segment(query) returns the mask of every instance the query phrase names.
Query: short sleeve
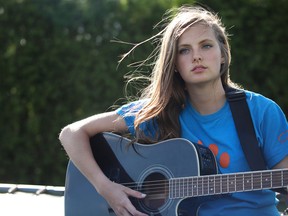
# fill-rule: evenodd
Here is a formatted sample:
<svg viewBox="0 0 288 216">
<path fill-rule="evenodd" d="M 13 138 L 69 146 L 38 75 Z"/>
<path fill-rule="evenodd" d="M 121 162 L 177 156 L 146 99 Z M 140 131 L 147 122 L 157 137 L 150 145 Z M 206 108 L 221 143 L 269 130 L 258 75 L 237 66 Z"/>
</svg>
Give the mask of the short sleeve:
<svg viewBox="0 0 288 216">
<path fill-rule="evenodd" d="M 129 132 L 133 135 L 135 135 L 134 123 L 136 114 L 140 111 L 143 106 L 144 106 L 145 102 L 144 100 L 138 100 L 140 101 L 135 101 L 122 106 L 116 110 L 116 113 L 121 116 L 122 116 L 128 128 Z"/>
<path fill-rule="evenodd" d="M 262 137 L 263 151 L 268 167 L 271 168 L 281 161 L 284 157 L 288 155 L 288 129 L 287 120 L 284 113 L 278 105 L 274 101 L 270 101 L 263 112 L 263 118 L 261 122 L 260 129 Z"/>
</svg>

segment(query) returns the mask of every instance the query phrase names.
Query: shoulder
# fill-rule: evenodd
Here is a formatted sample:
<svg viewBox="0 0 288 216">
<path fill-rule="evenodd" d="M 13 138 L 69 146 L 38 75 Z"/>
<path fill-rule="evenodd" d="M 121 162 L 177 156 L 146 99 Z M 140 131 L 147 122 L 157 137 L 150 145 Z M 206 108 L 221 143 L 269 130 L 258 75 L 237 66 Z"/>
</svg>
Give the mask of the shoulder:
<svg viewBox="0 0 288 216">
<path fill-rule="evenodd" d="M 267 116 L 267 117 L 271 115 L 275 116 L 278 115 L 283 116 L 284 114 L 282 110 L 278 104 L 276 102 L 269 98 L 261 94 L 250 91 L 245 90 L 246 95 L 246 99 L 251 112 L 251 113 L 262 118 L 265 116 Z"/>
<path fill-rule="evenodd" d="M 140 111 L 145 105 L 148 101 L 148 99 L 143 99 L 141 100 L 137 100 L 132 102 L 126 103 L 128 104 L 123 105 L 116 110 L 117 113 L 122 116 L 129 115 L 134 115 Z"/>
<path fill-rule="evenodd" d="M 254 92 L 246 90 L 245 89 L 246 98 L 249 105 L 253 107 L 260 108 L 263 110 L 263 108 L 267 108 L 271 106 L 278 106 L 275 101 L 259 93 Z"/>
</svg>

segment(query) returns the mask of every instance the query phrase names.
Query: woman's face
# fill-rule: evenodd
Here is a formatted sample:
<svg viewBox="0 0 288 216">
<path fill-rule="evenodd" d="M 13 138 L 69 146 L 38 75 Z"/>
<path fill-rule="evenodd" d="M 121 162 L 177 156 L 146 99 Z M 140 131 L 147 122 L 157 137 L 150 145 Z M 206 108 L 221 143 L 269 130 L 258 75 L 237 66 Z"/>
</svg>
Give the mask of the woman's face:
<svg viewBox="0 0 288 216">
<path fill-rule="evenodd" d="M 201 24 L 195 24 L 187 29 L 180 37 L 178 41 L 177 49 L 176 66 L 177 71 L 179 72 L 187 87 L 190 85 L 193 86 L 208 84 L 220 78 L 220 73 L 221 63 L 223 63 L 224 59 L 221 54 L 221 50 L 212 28 L 208 26 Z"/>
</svg>

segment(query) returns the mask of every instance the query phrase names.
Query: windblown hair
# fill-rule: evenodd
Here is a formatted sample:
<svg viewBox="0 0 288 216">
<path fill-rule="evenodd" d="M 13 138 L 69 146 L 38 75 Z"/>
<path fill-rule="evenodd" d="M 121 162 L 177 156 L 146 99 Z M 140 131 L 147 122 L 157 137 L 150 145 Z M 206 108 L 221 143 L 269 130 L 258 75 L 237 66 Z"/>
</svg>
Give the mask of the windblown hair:
<svg viewBox="0 0 288 216">
<path fill-rule="evenodd" d="M 150 83 L 143 91 L 141 97 L 143 99 L 148 99 L 148 101 L 142 109 L 137 113 L 135 121 L 136 141 L 151 143 L 172 138 L 180 137 L 181 131 L 180 125 L 178 117 L 185 104 L 186 98 L 185 84 L 179 73 L 175 73 L 175 67 L 177 52 L 177 48 L 179 37 L 191 26 L 199 23 L 211 27 L 213 30 L 220 47 L 222 56 L 224 57 L 224 62 L 221 66 L 220 73 L 222 83 L 224 88 L 233 85 L 229 77 L 229 68 L 231 60 L 230 49 L 228 41 L 228 36 L 224 27 L 219 17 L 215 14 L 201 7 L 184 6 L 174 10 L 170 10 L 165 16 L 161 23 L 166 23 L 160 33 L 159 44 L 155 52 L 157 55 L 150 79 Z M 152 138 L 143 132 L 140 128 L 141 123 L 154 119 L 157 125 L 156 137 Z"/>
</svg>

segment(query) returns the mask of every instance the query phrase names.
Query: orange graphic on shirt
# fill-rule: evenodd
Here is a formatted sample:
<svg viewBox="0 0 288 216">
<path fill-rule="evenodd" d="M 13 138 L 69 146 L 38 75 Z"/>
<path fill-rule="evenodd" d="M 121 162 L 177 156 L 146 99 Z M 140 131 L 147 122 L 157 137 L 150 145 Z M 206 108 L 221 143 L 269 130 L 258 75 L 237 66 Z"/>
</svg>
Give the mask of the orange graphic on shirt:
<svg viewBox="0 0 288 216">
<path fill-rule="evenodd" d="M 226 152 L 225 152 L 220 155 L 220 159 L 219 162 L 221 167 L 226 168 L 229 166 L 230 162 L 230 157 L 228 153 Z"/>
<path fill-rule="evenodd" d="M 288 139 L 288 130 L 286 131 L 285 131 L 278 136 L 278 141 L 281 143 L 285 143 Z"/>
<path fill-rule="evenodd" d="M 230 155 L 226 152 L 221 153 L 220 156 L 218 156 L 219 152 L 219 146 L 218 148 L 217 144 L 211 144 L 210 143 L 209 148 L 213 153 L 215 157 L 219 160 L 219 163 L 222 168 L 227 168 L 229 166 L 230 162 Z"/>
<path fill-rule="evenodd" d="M 213 153 L 215 156 L 215 158 L 218 154 L 219 150 L 217 145 L 215 144 L 211 144 L 210 143 L 209 148 Z"/>
</svg>

